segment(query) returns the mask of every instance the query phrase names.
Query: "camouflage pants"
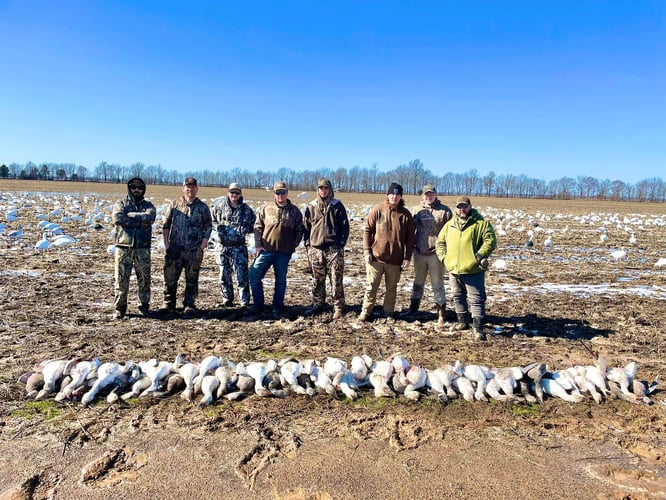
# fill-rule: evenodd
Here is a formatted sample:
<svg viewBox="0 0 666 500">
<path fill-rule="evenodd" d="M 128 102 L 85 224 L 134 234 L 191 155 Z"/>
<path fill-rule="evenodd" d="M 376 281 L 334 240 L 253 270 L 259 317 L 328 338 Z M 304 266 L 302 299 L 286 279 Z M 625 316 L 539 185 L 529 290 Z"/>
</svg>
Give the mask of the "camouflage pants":
<svg viewBox="0 0 666 500">
<path fill-rule="evenodd" d="M 326 300 L 326 277 L 330 275 L 333 303 L 334 307 L 341 310 L 345 304 L 345 299 L 343 283 L 344 267 L 344 248 L 332 247 L 323 249 L 310 246 L 307 250 L 307 254 L 312 272 L 313 288 L 312 292 L 314 305 L 323 305 Z"/>
<path fill-rule="evenodd" d="M 203 250 L 199 249 L 192 250 L 170 247 L 166 253 L 164 268 L 164 306 L 174 309 L 176 305 L 176 301 L 178 281 L 184 268 L 185 271 L 185 293 L 183 301 L 183 307 L 195 306 L 198 293 L 198 285 L 200 268 L 203 257 Z"/>
<path fill-rule="evenodd" d="M 221 247 L 220 251 L 216 256 L 216 261 L 219 266 L 220 276 L 219 274 L 221 294 L 224 301 L 233 301 L 234 297 L 233 286 L 233 272 L 235 269 L 236 279 L 240 295 L 240 299 L 241 305 L 250 305 L 250 292 L 248 272 L 248 248 L 244 245 L 235 246 Z"/>
<path fill-rule="evenodd" d="M 115 298 L 114 305 L 116 310 L 126 312 L 130 278 L 132 269 L 134 267 L 138 288 L 138 293 L 141 305 L 148 306 L 150 301 L 151 287 L 151 248 L 133 248 L 117 246 L 115 252 Z"/>
</svg>

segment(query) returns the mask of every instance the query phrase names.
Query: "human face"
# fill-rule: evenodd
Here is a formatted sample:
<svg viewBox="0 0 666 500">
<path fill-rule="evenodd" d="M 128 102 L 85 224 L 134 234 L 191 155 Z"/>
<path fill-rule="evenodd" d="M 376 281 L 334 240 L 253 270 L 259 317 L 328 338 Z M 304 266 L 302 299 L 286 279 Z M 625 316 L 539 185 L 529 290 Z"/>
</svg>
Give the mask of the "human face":
<svg viewBox="0 0 666 500">
<path fill-rule="evenodd" d="M 275 192 L 275 200 L 278 205 L 282 205 L 286 204 L 288 191 L 285 189 L 280 189 L 276 191 Z"/>
<path fill-rule="evenodd" d="M 197 195 L 198 191 L 198 186 L 193 184 L 190 184 L 183 186 L 183 194 L 185 199 L 189 202 L 194 201 Z"/>
<path fill-rule="evenodd" d="M 402 198 L 402 195 L 394 193 L 389 193 L 387 196 L 389 204 L 393 206 L 397 205 Z"/>
<path fill-rule="evenodd" d="M 327 186 L 319 186 L 318 189 L 318 195 L 322 198 L 326 198 L 328 195 L 330 191 L 330 188 Z"/>
<path fill-rule="evenodd" d="M 426 192 L 428 193 L 423 193 L 422 197 L 423 201 L 429 205 L 433 203 L 437 195 L 433 192 Z"/>
<path fill-rule="evenodd" d="M 461 203 L 456 206 L 456 213 L 459 218 L 463 219 L 467 219 L 469 216 L 471 209 L 471 204 L 470 204 Z"/>
</svg>

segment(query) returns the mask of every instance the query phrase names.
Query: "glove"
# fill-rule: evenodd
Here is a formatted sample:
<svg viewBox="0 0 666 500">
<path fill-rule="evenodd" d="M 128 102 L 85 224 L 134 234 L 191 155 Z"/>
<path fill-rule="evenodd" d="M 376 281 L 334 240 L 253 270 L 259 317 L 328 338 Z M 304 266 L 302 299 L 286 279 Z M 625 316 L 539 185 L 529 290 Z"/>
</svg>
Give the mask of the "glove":
<svg viewBox="0 0 666 500">
<path fill-rule="evenodd" d="M 406 270 L 408 269 L 410 264 L 410 260 L 403 260 L 401 267 L 402 270 Z"/>
<path fill-rule="evenodd" d="M 481 270 L 486 271 L 489 269 L 489 264 L 488 259 L 489 258 L 480 256 L 478 252 L 475 256 L 478 265 Z"/>
</svg>

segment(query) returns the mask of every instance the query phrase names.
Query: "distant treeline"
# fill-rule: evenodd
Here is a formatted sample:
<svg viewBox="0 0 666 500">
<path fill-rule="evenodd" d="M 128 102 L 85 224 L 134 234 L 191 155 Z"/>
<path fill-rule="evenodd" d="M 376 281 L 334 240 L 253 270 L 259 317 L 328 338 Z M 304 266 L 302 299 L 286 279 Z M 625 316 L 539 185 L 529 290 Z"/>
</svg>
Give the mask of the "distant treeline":
<svg viewBox="0 0 666 500">
<path fill-rule="evenodd" d="M 224 170 L 192 170 L 185 172 L 164 169 L 161 165 L 148 165 L 138 162 L 128 166 L 103 162 L 92 169 L 71 163 L 44 163 L 39 165 L 29 162 L 24 165 L 15 163 L 0 165 L 0 178 L 70 181 L 87 181 L 121 183 L 133 177 L 141 177 L 151 184 L 178 185 L 185 176 L 195 176 L 201 185 L 217 187 L 227 186 L 230 182 L 237 182 L 247 188 L 264 188 L 279 180 L 287 182 L 291 190 L 313 190 L 319 178 L 330 178 L 337 191 L 382 193 L 391 182 L 397 182 L 402 185 L 406 194 L 418 194 L 424 184 L 434 184 L 440 194 L 447 195 L 463 194 L 482 196 L 559 199 L 585 199 L 652 202 L 666 202 L 666 181 L 655 177 L 642 180 L 634 184 L 618 180 L 598 179 L 589 176 L 567 177 L 549 181 L 533 178 L 526 175 L 498 174 L 492 171 L 483 176 L 475 169 L 460 173 L 449 172 L 439 177 L 426 168 L 420 160 L 416 159 L 389 171 L 380 171 L 377 166 L 330 169 L 326 168 L 301 171 L 288 169 L 248 171 L 237 167 Z"/>
</svg>

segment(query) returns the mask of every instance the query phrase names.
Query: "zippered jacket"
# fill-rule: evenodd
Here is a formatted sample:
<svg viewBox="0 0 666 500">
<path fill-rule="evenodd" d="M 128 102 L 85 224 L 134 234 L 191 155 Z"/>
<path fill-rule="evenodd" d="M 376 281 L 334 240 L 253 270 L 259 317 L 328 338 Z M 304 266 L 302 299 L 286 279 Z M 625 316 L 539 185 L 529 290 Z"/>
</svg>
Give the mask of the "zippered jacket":
<svg viewBox="0 0 666 500">
<path fill-rule="evenodd" d="M 318 248 L 324 248 L 335 247 L 342 248 L 346 245 L 349 234 L 349 222 L 346 210 L 343 204 L 337 198 L 332 198 L 327 203 L 322 203 L 318 200 L 314 200 L 305 208 L 304 223 L 304 243 L 306 247 L 311 246 Z"/>
<path fill-rule="evenodd" d="M 483 218 L 476 209 L 472 209 L 467 220 L 461 219 L 456 215 L 444 225 L 437 238 L 436 247 L 437 256 L 444 264 L 449 273 L 456 274 L 475 274 L 483 271 L 477 261 L 477 254 L 479 259 L 488 258 L 497 246 L 497 240 L 492 224 Z"/>
<path fill-rule="evenodd" d="M 254 227 L 255 247 L 262 247 L 265 251 L 282 253 L 291 255 L 299 244 L 302 238 L 303 232 L 303 219 L 299 208 L 287 200 L 286 206 L 280 206 L 274 202 L 268 202 L 259 208 L 256 221 Z"/>
</svg>

